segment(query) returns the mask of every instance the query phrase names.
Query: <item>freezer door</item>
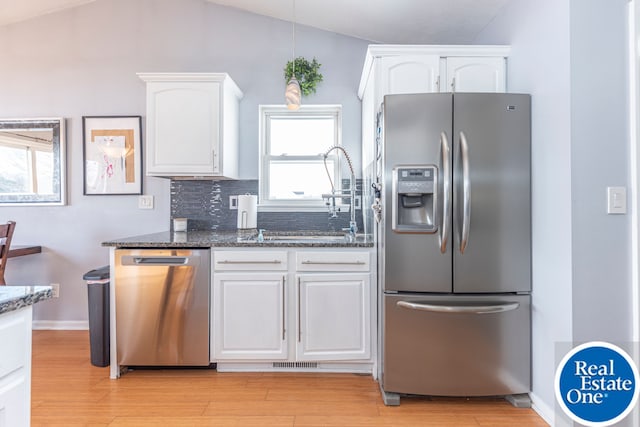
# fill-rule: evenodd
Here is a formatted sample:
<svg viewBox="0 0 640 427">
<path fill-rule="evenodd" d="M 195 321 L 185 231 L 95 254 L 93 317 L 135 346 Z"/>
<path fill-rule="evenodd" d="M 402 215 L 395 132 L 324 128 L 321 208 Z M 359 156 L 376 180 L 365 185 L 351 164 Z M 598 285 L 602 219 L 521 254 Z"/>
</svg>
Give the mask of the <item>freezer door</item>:
<svg viewBox="0 0 640 427">
<path fill-rule="evenodd" d="M 531 223 L 530 144 L 531 132 L 529 95 L 489 93 L 475 94 L 456 94 L 454 96 L 454 122 L 453 141 L 454 163 L 453 227 L 454 253 L 453 291 L 457 293 L 481 293 L 526 292 L 531 290 Z"/>
<path fill-rule="evenodd" d="M 422 296 L 414 295 L 384 295 L 383 356 L 382 386 L 385 392 L 446 396 L 488 396 L 526 393 L 530 391 L 530 341 L 530 295 L 494 296 Z"/>
<path fill-rule="evenodd" d="M 445 178 L 443 171 L 451 171 L 442 164 L 450 164 L 452 153 L 442 149 L 451 140 L 452 120 L 452 94 L 411 94 L 409 95 L 387 95 L 384 99 L 384 120 L 382 162 L 384 170 L 383 195 L 384 214 L 381 228 L 383 232 L 379 239 L 385 290 L 424 292 L 451 292 L 452 265 L 451 245 L 442 245 L 443 220 L 448 221 L 447 228 L 451 226 L 443 212 L 443 203 L 445 199 L 441 194 L 443 186 L 451 181 L 451 172 Z M 438 174 L 437 181 L 438 185 L 436 215 L 438 224 L 433 233 L 393 231 L 393 189 L 392 178 L 394 169 L 408 165 L 434 165 Z M 447 153 L 444 160 L 443 153 Z"/>
</svg>

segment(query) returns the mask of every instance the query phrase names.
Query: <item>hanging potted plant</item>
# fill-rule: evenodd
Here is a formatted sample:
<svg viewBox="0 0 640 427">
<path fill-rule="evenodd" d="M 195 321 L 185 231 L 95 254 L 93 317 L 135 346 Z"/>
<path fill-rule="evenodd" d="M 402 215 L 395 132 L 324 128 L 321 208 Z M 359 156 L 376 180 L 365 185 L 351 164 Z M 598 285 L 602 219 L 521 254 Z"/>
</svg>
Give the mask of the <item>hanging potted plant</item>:
<svg viewBox="0 0 640 427">
<path fill-rule="evenodd" d="M 315 58 L 310 62 L 301 56 L 287 63 L 284 70 L 285 82 L 288 82 L 295 75 L 300 85 L 302 94 L 303 96 L 307 96 L 312 93 L 316 93 L 316 85 L 323 80 L 323 75 L 318 71 L 321 65 Z"/>
</svg>

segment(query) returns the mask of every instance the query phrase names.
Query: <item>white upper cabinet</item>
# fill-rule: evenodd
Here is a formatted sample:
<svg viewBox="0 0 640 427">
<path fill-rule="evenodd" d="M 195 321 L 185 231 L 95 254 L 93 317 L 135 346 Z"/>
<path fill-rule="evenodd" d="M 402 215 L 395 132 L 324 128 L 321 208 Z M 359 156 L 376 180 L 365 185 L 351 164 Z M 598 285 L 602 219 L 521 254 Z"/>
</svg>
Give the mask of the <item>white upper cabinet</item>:
<svg viewBox="0 0 640 427">
<path fill-rule="evenodd" d="M 373 103 L 373 111 L 377 112 L 384 96 L 390 94 L 443 92 L 506 92 L 506 58 L 509 52 L 509 46 L 464 45 L 369 45 L 364 64 L 358 94 L 361 99 L 367 98 L 367 103 Z M 366 105 L 363 110 L 370 107 Z"/>
<path fill-rule="evenodd" d="M 446 60 L 446 85 L 443 91 L 458 92 L 505 92 L 506 88 L 505 63 L 505 59 L 501 57 L 448 57 Z"/>
<path fill-rule="evenodd" d="M 404 55 L 402 56 L 393 56 L 382 58 L 380 68 L 382 95 L 391 94 L 420 93 L 427 92 L 438 92 L 440 59 L 437 55 Z"/>
<path fill-rule="evenodd" d="M 179 177 L 238 178 L 238 165 L 239 103 L 243 95 L 233 80 L 226 73 L 141 73 L 137 75 L 147 83 L 146 108 L 146 173 L 150 176 Z"/>
</svg>

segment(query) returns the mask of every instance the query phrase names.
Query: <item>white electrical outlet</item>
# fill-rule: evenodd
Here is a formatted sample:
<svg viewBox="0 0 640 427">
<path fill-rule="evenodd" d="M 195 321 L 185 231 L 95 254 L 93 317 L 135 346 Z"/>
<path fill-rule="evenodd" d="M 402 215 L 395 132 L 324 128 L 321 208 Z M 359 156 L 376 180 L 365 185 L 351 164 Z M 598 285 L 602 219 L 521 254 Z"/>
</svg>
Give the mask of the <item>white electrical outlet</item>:
<svg viewBox="0 0 640 427">
<path fill-rule="evenodd" d="M 57 283 L 53 283 L 51 284 L 52 288 L 52 297 L 55 298 L 59 298 L 59 291 L 60 285 Z"/>
<path fill-rule="evenodd" d="M 154 196 L 152 195 L 140 195 L 138 199 L 138 208 L 141 209 L 153 209 L 154 207 Z"/>
<path fill-rule="evenodd" d="M 238 202 L 237 195 L 231 195 L 233 196 L 229 196 L 229 209 L 232 210 L 237 210 L 238 208 Z"/>
</svg>

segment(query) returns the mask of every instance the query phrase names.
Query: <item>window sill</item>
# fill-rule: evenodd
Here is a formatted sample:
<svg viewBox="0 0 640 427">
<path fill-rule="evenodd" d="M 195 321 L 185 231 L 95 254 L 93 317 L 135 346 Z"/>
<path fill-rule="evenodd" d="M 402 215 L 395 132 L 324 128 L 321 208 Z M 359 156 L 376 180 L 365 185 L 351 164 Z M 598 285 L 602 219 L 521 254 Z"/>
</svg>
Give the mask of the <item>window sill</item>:
<svg viewBox="0 0 640 427">
<path fill-rule="evenodd" d="M 312 206 L 290 205 L 258 205 L 258 212 L 300 212 L 304 213 L 321 212 L 328 212 L 327 206 Z M 335 206 L 341 212 L 349 212 L 349 208 L 350 208 L 348 204 L 339 204 Z"/>
</svg>

